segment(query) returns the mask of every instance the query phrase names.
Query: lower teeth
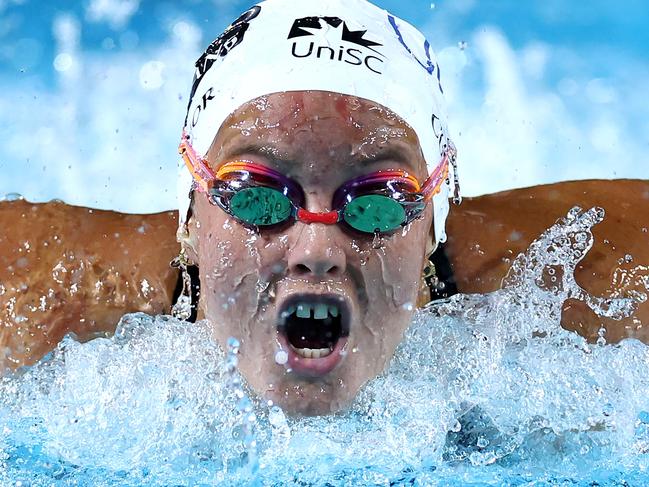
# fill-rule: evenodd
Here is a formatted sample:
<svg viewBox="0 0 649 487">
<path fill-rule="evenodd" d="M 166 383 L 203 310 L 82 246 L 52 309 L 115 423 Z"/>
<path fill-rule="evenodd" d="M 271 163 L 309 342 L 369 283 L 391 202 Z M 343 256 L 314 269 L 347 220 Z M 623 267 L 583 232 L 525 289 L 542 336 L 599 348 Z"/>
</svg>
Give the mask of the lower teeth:
<svg viewBox="0 0 649 487">
<path fill-rule="evenodd" d="M 292 347 L 295 352 L 302 357 L 307 358 L 320 358 L 325 357 L 331 354 L 333 351 L 329 348 L 312 349 L 310 348 L 298 348 Z"/>
</svg>

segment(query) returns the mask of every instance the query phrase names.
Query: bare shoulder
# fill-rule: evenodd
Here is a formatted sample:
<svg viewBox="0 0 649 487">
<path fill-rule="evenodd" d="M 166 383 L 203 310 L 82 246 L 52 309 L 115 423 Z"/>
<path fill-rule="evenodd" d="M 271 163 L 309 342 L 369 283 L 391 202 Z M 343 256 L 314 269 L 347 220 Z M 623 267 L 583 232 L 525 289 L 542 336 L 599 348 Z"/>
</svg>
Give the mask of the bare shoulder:
<svg viewBox="0 0 649 487">
<path fill-rule="evenodd" d="M 176 271 L 169 267 L 169 262 L 179 251 L 175 238 L 176 216 L 171 212 L 148 215 L 131 215 L 71 206 L 56 202 L 35 204 L 24 201 L 0 202 L 0 334 L 0 369 L 32 363 L 46 353 L 68 332 L 74 332 L 83 340 L 113 330 L 120 317 L 126 312 L 139 311 L 161 313 L 169 310 L 176 279 Z"/>
<path fill-rule="evenodd" d="M 575 274 L 577 282 L 592 295 L 609 297 L 623 295 L 631 289 L 647 292 L 643 282 L 649 282 L 649 180 L 587 180 L 552 184 L 508 191 L 467 199 L 458 207 L 453 207 L 448 223 L 449 240 L 446 246 L 446 252 L 451 264 L 458 291 L 468 293 L 483 293 L 498 289 L 514 257 L 526 250 L 530 243 L 574 206 L 579 206 L 585 209 L 597 206 L 606 209 L 606 218 L 592 230 L 595 240 L 593 247 L 578 267 Z M 649 302 L 642 303 L 633 317 L 620 321 L 597 317 L 582 301 L 570 300 L 565 303 L 562 319 L 563 326 L 577 331 L 592 340 L 596 339 L 598 330 L 603 324 L 607 330 L 607 339 L 615 341 L 632 336 L 649 343 Z"/>
</svg>

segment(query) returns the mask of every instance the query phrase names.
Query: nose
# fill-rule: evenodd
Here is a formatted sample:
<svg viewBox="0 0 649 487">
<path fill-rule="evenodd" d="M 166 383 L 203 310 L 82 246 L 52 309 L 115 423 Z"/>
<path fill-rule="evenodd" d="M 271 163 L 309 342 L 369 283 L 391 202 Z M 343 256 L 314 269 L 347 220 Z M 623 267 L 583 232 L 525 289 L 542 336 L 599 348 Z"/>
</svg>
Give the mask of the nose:
<svg viewBox="0 0 649 487">
<path fill-rule="evenodd" d="M 319 223 L 306 224 L 298 221 L 294 226 L 294 235 L 288 253 L 288 272 L 294 276 L 307 276 L 319 278 L 325 278 L 338 277 L 346 271 L 346 255 L 340 243 L 341 234 L 337 225 L 330 225 Z"/>
</svg>

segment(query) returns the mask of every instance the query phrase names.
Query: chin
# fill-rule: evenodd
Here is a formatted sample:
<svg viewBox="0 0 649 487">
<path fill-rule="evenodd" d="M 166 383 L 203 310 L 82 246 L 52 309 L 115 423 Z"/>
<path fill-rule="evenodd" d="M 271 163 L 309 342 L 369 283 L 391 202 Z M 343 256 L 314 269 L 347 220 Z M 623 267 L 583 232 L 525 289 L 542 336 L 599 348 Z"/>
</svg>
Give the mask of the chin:
<svg viewBox="0 0 649 487">
<path fill-rule="evenodd" d="M 241 373 L 255 394 L 264 401 L 270 401 L 281 408 L 286 414 L 298 416 L 309 416 L 326 415 L 345 410 L 351 405 L 361 385 L 357 376 L 345 361 L 333 370 L 321 376 L 299 373 L 291 369 L 288 363 L 284 365 L 277 364 L 272 354 L 264 355 L 263 360 L 259 361 L 259 353 L 255 361 L 246 356 L 242 346 L 243 355 L 239 363 Z M 361 357 L 352 357 L 356 359 Z"/>
<path fill-rule="evenodd" d="M 332 414 L 347 409 L 353 401 L 356 391 L 340 385 L 341 379 L 335 379 L 336 384 L 332 384 L 328 381 L 303 379 L 303 378 L 286 376 L 272 391 L 265 391 L 264 398 L 279 406 L 286 414 L 300 416 L 315 416 Z"/>
</svg>

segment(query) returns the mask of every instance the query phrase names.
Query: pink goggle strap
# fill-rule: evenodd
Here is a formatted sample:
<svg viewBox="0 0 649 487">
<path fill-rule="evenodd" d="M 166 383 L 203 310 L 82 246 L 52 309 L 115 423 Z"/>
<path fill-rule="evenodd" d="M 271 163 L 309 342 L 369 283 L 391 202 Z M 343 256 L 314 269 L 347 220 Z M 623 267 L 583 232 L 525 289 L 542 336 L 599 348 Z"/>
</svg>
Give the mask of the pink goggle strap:
<svg viewBox="0 0 649 487">
<path fill-rule="evenodd" d="M 449 159 L 448 154 L 444 154 L 440 162 L 429 177 L 424 183 L 422 187 L 422 194 L 424 195 L 425 201 L 430 201 L 430 199 L 441 191 L 442 185 L 448 177 L 449 171 Z"/>
<path fill-rule="evenodd" d="M 206 193 L 217 176 L 209 167 L 204 159 L 197 154 L 189 142 L 189 136 L 183 131 L 181 142 L 178 149 L 199 190 Z M 426 202 L 440 192 L 442 184 L 448 178 L 449 170 L 449 159 L 448 154 L 444 154 L 440 162 L 429 177 L 422 186 L 421 190 Z M 327 212 L 321 223 L 325 223 L 333 222 L 333 212 Z M 238 167 L 230 167 L 226 164 L 227 169 L 230 170 L 242 169 L 246 165 L 246 161 L 241 161 Z M 399 179 L 403 178 L 411 183 L 417 183 L 415 179 L 411 177 L 405 177 L 399 172 Z M 298 219 L 309 220 L 313 218 L 306 214 L 311 212 L 304 211 L 301 219 L 299 214 Z M 381 174 L 381 178 L 384 178 L 390 173 L 386 174 Z M 321 220 L 316 217 L 314 222 Z M 392 176 L 397 176 L 396 172 Z"/>
<path fill-rule="evenodd" d="M 203 192 L 208 192 L 210 185 L 215 179 L 216 175 L 209 167 L 204 159 L 197 154 L 189 142 L 189 137 L 183 130 L 182 138 L 178 150 L 183 159 L 195 182 L 196 188 Z"/>
</svg>

